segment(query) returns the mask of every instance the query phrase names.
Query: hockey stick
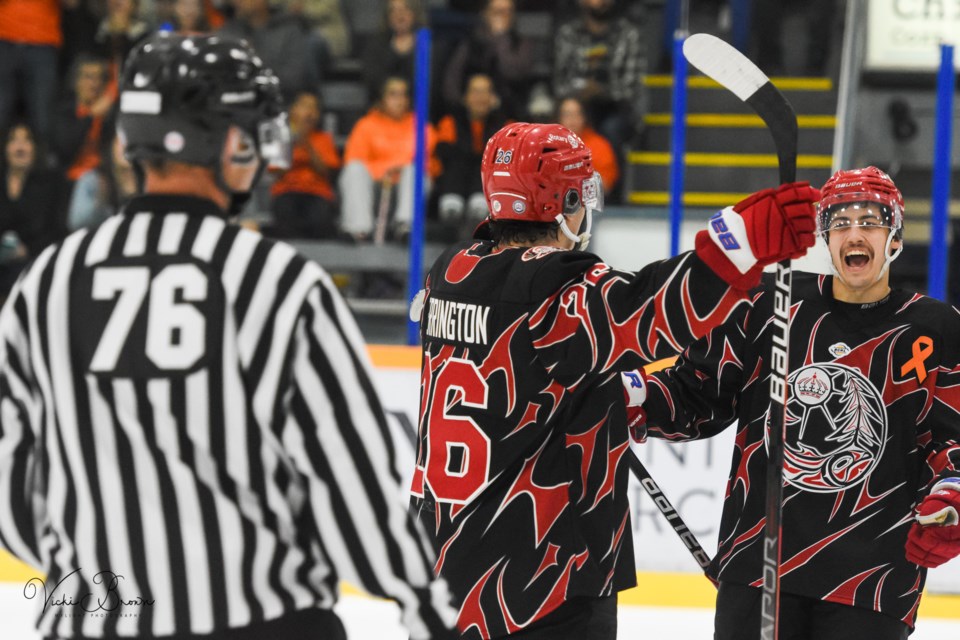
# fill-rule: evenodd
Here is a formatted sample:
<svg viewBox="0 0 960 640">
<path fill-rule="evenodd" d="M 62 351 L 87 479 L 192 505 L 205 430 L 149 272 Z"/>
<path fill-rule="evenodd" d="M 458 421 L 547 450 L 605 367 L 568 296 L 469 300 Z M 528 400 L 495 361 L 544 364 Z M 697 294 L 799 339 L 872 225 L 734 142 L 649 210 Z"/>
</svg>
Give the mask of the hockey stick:
<svg viewBox="0 0 960 640">
<path fill-rule="evenodd" d="M 777 640 L 779 624 L 779 596 L 783 482 L 783 448 L 787 394 L 789 334 L 788 330 L 791 301 L 792 268 L 790 259 L 777 263 L 774 308 L 774 331 L 771 356 L 769 444 L 766 483 L 766 514 L 763 555 L 763 585 L 760 634 L 761 640 Z M 684 55 L 691 64 L 729 90 L 749 105 L 765 123 L 773 138 L 778 157 L 780 181 L 784 183 L 795 181 L 798 128 L 794 109 L 767 77 L 751 61 L 729 44 L 709 34 L 694 34 L 684 42 Z"/>
<path fill-rule="evenodd" d="M 673 528 L 692 556 L 704 572 L 707 578 L 716 586 L 716 581 L 706 572 L 712 560 L 687 525 L 646 468 L 632 448 L 629 452 L 629 460 L 630 468 L 637 478 L 643 488 L 668 522 Z"/>
</svg>

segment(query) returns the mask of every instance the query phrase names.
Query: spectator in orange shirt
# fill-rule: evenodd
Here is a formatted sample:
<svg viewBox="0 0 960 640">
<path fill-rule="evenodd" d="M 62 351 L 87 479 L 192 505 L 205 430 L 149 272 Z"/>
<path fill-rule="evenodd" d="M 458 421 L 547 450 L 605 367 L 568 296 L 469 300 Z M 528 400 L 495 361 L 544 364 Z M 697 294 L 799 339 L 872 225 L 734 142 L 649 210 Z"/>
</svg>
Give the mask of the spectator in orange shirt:
<svg viewBox="0 0 960 640">
<path fill-rule="evenodd" d="M 486 217 L 488 212 L 481 182 L 480 164 L 487 140 L 507 122 L 499 108 L 499 102 L 491 77 L 485 74 L 475 74 L 469 77 L 460 107 L 439 121 L 437 136 L 436 156 L 442 168 L 436 184 L 439 213 L 442 221 L 458 223 L 458 228 L 472 231 L 472 222 L 478 223 Z"/>
<path fill-rule="evenodd" d="M 52 110 L 58 86 L 58 50 L 62 44 L 60 0 L 1 0 L 0 5 L 0 131 L 6 131 L 14 119 L 16 105 L 22 101 L 26 111 L 25 116 L 40 146 L 46 142 L 50 133 Z"/>
<path fill-rule="evenodd" d="M 575 97 L 569 96 L 560 100 L 557 107 L 556 119 L 558 123 L 566 127 L 578 135 L 592 152 L 593 156 L 593 166 L 600 173 L 603 183 L 605 196 L 609 196 L 615 189 L 619 180 L 620 174 L 616 153 L 610 142 L 600 134 L 596 132 L 588 121 L 584 104 L 581 100 Z"/>
<path fill-rule="evenodd" d="M 335 196 L 330 180 L 332 171 L 340 168 L 341 160 L 333 139 L 330 134 L 317 128 L 321 117 L 321 107 L 318 97 L 314 93 L 304 92 L 298 95 L 289 110 L 290 128 L 293 145 L 291 168 L 281 174 L 271 188 L 272 201 L 271 208 L 274 220 L 274 232 L 281 237 L 329 238 L 335 236 L 337 230 Z"/>
<path fill-rule="evenodd" d="M 75 182 L 85 173 L 96 168 L 99 164 L 102 139 L 112 136 L 113 122 L 111 112 L 115 99 L 115 93 L 109 85 L 109 68 L 106 61 L 84 55 L 77 59 L 73 68 L 73 97 L 65 103 L 58 113 L 54 130 L 53 149 L 69 180 Z"/>
<path fill-rule="evenodd" d="M 374 213 L 375 189 L 379 192 L 379 199 L 390 198 L 395 187 L 396 203 L 391 234 L 395 239 L 404 240 L 408 235 L 413 212 L 415 137 L 415 118 L 410 107 L 409 84 L 404 78 L 393 77 L 386 80 L 377 103 L 355 126 L 347 140 L 344 153 L 344 166 L 339 179 L 342 231 L 360 242 L 373 237 L 379 241 L 384 232 L 383 226 L 376 230 Z M 427 140 L 431 154 L 434 141 L 433 132 L 428 125 Z"/>
</svg>

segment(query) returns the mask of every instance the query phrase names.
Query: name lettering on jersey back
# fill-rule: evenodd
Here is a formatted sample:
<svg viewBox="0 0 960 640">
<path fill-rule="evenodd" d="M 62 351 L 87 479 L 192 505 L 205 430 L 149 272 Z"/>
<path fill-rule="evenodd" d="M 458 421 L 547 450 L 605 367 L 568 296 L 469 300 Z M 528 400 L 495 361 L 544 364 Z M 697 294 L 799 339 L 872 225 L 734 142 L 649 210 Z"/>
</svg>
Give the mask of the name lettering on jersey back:
<svg viewBox="0 0 960 640">
<path fill-rule="evenodd" d="M 488 345 L 488 318 L 490 310 L 490 306 L 450 301 L 430 296 L 427 319 L 426 336 L 450 341 L 484 345 Z"/>
</svg>

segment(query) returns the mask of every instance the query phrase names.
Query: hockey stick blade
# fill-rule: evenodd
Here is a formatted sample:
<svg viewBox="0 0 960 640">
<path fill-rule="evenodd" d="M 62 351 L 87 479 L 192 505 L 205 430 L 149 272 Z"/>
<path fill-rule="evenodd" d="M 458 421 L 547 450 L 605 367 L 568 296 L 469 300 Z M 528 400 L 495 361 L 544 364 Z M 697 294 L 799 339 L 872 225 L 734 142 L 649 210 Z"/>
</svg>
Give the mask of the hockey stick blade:
<svg viewBox="0 0 960 640">
<path fill-rule="evenodd" d="M 765 482 L 766 494 L 766 518 L 763 542 L 763 579 L 760 632 L 761 640 L 777 640 L 779 629 L 779 600 L 783 483 L 783 456 L 787 394 L 789 353 L 789 318 L 792 294 L 792 269 L 790 259 L 777 263 L 771 351 L 768 466 Z M 793 182 L 796 178 L 796 167 L 798 128 L 795 112 L 787 100 L 760 69 L 731 45 L 709 34 L 694 34 L 686 40 L 683 48 L 685 56 L 691 64 L 749 104 L 766 125 L 772 136 L 778 157 L 780 183 Z"/>
<path fill-rule="evenodd" d="M 704 572 L 707 578 L 717 587 L 716 581 L 707 572 L 711 562 L 710 556 L 702 547 L 696 537 L 683 520 L 679 513 L 672 504 L 632 448 L 629 452 L 629 462 L 630 468 L 643 488 L 682 541 L 694 559 Z"/>
<path fill-rule="evenodd" d="M 795 179 L 798 129 L 795 113 L 789 102 L 758 67 L 730 44 L 712 35 L 702 33 L 689 36 L 683 44 L 684 57 L 697 69 L 733 93 L 741 100 L 749 105 L 764 122 L 773 137 L 778 156 L 781 183 L 790 182 Z"/>
</svg>

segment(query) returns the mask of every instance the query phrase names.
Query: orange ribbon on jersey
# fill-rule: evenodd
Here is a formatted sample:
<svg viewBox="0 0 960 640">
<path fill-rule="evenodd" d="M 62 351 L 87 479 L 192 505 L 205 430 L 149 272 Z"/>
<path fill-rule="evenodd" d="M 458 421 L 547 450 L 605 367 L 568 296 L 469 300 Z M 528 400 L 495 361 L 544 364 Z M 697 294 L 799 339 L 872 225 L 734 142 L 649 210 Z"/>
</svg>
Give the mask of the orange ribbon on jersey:
<svg viewBox="0 0 960 640">
<path fill-rule="evenodd" d="M 927 371 L 923 363 L 933 354 L 933 342 L 931 338 L 927 336 L 921 336 L 914 341 L 912 348 L 913 357 L 902 366 L 901 371 L 901 376 L 906 376 L 912 371 L 916 372 L 918 383 L 922 384 L 927 376 Z"/>
</svg>

